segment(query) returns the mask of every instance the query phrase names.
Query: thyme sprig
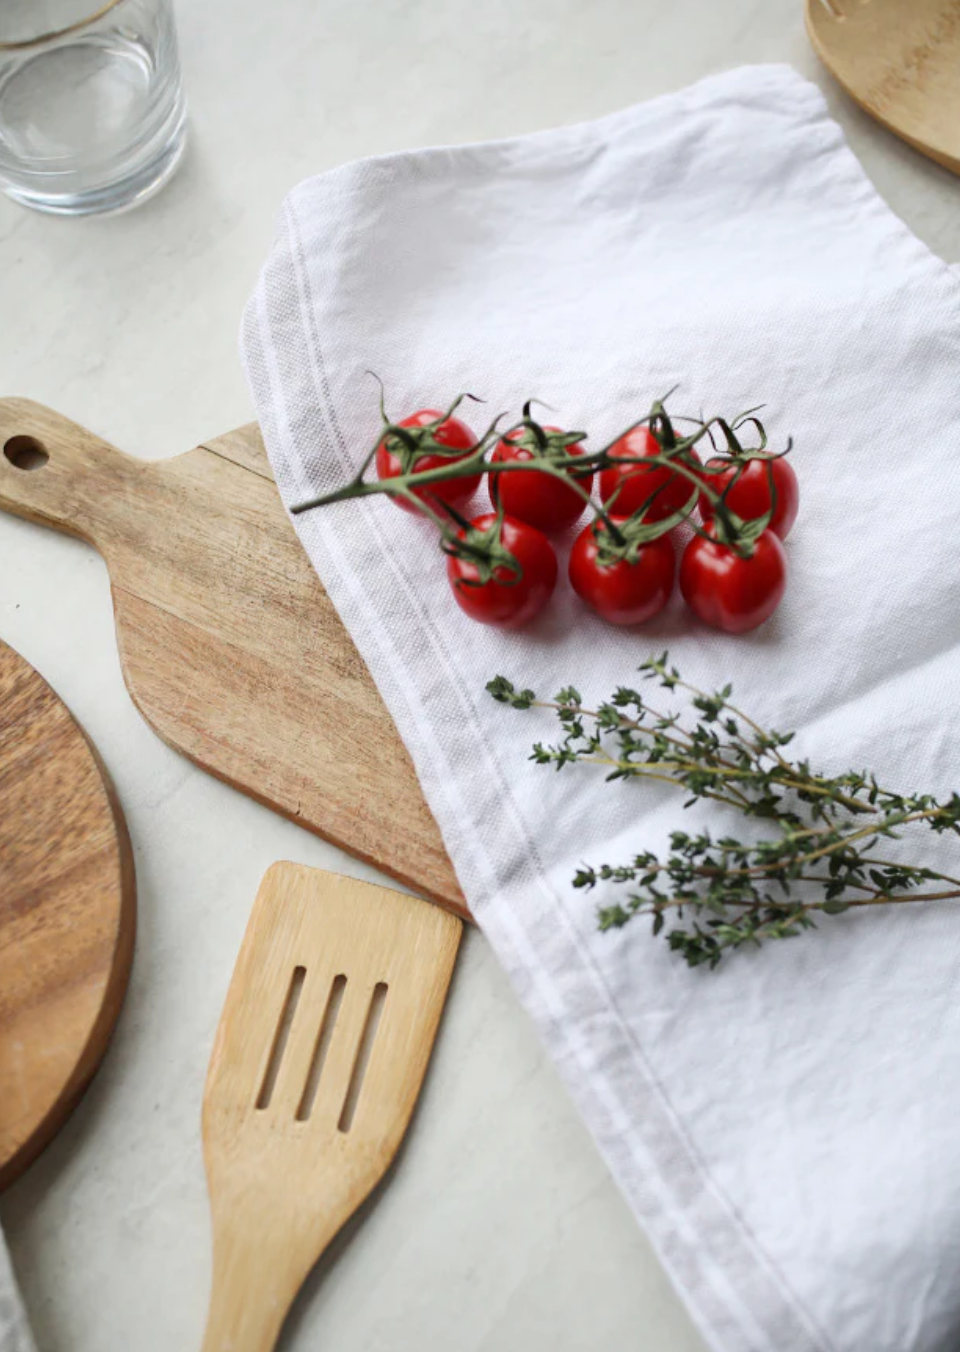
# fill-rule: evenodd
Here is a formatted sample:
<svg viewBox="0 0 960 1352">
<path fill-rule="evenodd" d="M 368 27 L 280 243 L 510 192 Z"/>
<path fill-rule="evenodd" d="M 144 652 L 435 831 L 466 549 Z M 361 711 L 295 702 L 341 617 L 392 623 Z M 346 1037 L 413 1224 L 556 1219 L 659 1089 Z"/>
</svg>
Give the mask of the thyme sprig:
<svg viewBox="0 0 960 1352">
<path fill-rule="evenodd" d="M 503 430 L 504 413 L 492 419 L 470 453 L 449 447 L 435 438 L 440 426 L 467 398 L 477 401 L 475 395 L 460 394 L 443 414 L 423 427 L 411 428 L 392 422 L 385 410 L 381 386 L 381 428 L 376 442 L 347 484 L 293 506 L 294 515 L 337 502 L 383 494 L 405 501 L 431 520 L 439 532 L 441 549 L 476 564 L 482 581 L 494 574 L 505 583 L 518 581 L 522 571 L 515 559 L 504 569 L 500 529 L 469 535 L 468 524 L 454 508 L 427 490 L 437 485 L 486 473 L 494 484 L 502 474 L 540 472 L 560 479 L 580 495 L 593 514 L 602 563 L 635 562 L 641 547 L 687 521 L 701 535 L 704 529 L 691 517 L 701 494 L 712 503 L 715 536 L 744 558 L 750 556 L 777 503 L 771 474 L 771 510 L 754 519 L 743 520 L 727 504 L 729 485 L 720 494 L 704 476 L 694 450 L 706 438 L 715 452 L 720 437 L 726 455 L 741 466 L 751 459 L 772 460 L 790 450 L 768 452 L 767 434 L 754 407 L 730 419 L 720 416 L 696 418 L 669 414 L 665 403 L 674 391 L 653 402 L 649 412 L 603 446 L 592 450 L 584 446 L 585 431 L 556 433 L 543 426 L 532 414 L 533 399 L 524 404 L 521 420 Z M 646 425 L 658 444 L 658 454 L 643 457 L 644 467 L 666 466 L 689 483 L 691 492 L 683 506 L 660 521 L 648 520 L 650 509 L 671 480 L 659 484 L 635 513 L 617 514 L 617 491 L 603 504 L 593 499 L 583 478 L 617 465 L 637 466 L 636 458 L 616 453 L 616 446 L 626 434 Z M 398 457 L 401 473 L 382 479 L 368 476 L 379 447 L 383 443 Z M 488 455 L 503 437 L 516 438 L 531 454 L 524 460 L 493 461 Z M 427 456 L 440 457 L 443 462 L 425 470 L 416 467 Z M 744 436 L 755 432 L 757 444 L 744 445 Z"/>
<path fill-rule="evenodd" d="M 836 916 L 852 908 L 927 902 L 960 897 L 960 877 L 878 855 L 877 848 L 911 825 L 960 834 L 960 794 L 942 801 L 929 794 L 904 795 L 886 788 L 867 770 L 828 775 L 785 753 L 795 734 L 764 729 L 732 702 L 730 684 L 710 694 L 684 681 L 666 653 L 641 664 L 642 676 L 670 693 L 681 692 L 696 717 L 684 723 L 679 709 L 659 710 L 637 689 L 622 687 L 596 709 L 584 708 L 580 692 L 570 685 L 548 701 L 498 675 L 486 688 L 494 698 L 517 709 L 544 708 L 556 711 L 563 733 L 558 743 L 534 745 L 531 760 L 560 769 L 577 762 L 602 767 L 608 780 L 644 779 L 676 785 L 686 793 L 684 808 L 706 799 L 764 823 L 765 833 L 757 839 L 675 830 L 666 855 L 643 849 L 625 864 L 580 867 L 572 885 L 589 890 L 601 883 L 624 889 L 626 896 L 598 907 L 600 930 L 619 929 L 638 917 L 651 917 L 654 936 L 666 930 L 668 946 L 691 966 L 716 966 L 729 951 L 795 935 L 814 927 L 817 915 Z"/>
</svg>

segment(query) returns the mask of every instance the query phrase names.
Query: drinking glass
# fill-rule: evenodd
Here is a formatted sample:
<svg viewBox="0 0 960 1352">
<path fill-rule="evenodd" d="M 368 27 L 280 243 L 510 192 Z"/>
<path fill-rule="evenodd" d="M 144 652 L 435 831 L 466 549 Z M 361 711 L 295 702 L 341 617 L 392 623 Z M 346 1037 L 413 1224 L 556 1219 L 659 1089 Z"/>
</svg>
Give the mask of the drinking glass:
<svg viewBox="0 0 960 1352">
<path fill-rule="evenodd" d="M 27 206 L 68 216 L 126 208 L 154 193 L 173 173 L 184 146 L 185 113 L 171 0 L 108 0 L 96 9 L 96 0 L 0 0 L 0 182 L 9 196 Z"/>
</svg>

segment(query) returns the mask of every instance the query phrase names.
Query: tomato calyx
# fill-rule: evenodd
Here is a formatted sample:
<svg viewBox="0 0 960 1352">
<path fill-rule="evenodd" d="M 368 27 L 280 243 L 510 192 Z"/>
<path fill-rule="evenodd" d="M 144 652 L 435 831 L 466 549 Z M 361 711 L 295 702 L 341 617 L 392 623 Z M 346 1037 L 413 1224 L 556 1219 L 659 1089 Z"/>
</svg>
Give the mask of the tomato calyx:
<svg viewBox="0 0 960 1352">
<path fill-rule="evenodd" d="M 452 446 L 437 439 L 437 432 L 456 412 L 465 399 L 483 403 L 478 397 L 466 392 L 459 394 L 447 410 L 438 414 L 435 419 L 420 426 L 411 426 L 392 422 L 385 410 L 383 388 L 381 384 L 380 410 L 384 426 L 381 440 L 389 452 L 397 457 L 402 475 L 412 474 L 420 460 L 427 456 L 434 456 L 453 461 L 465 459 L 463 447 Z"/>
<path fill-rule="evenodd" d="M 768 527 L 773 515 L 773 508 L 759 516 L 745 520 L 729 509 L 721 497 L 715 505 L 715 514 L 708 529 L 696 527 L 696 533 L 703 538 L 711 540 L 728 548 L 743 559 L 752 557 L 758 541 Z"/>
<path fill-rule="evenodd" d="M 495 578 L 498 585 L 513 586 L 520 582 L 524 572 L 518 560 L 504 545 L 502 535 L 504 511 L 499 507 L 490 526 L 481 527 L 463 518 L 455 509 L 448 506 L 447 510 L 458 522 L 460 529 L 456 534 L 445 534 L 441 540 L 441 548 L 446 555 L 471 563 L 477 571 L 476 578 L 463 577 L 457 585 L 468 587 L 482 587 Z"/>
<path fill-rule="evenodd" d="M 523 406 L 523 416 L 518 426 L 506 434 L 504 438 L 510 445 L 529 450 L 535 457 L 550 460 L 567 460 L 569 448 L 583 442 L 588 434 L 580 431 L 566 432 L 543 426 L 532 417 L 531 408 L 534 401 L 528 400 Z M 592 473 L 591 467 L 585 473 Z"/>
<path fill-rule="evenodd" d="M 651 522 L 644 518 L 645 507 L 628 517 L 622 518 L 610 514 L 610 503 L 605 504 L 605 514 L 590 525 L 597 544 L 597 563 L 603 567 L 612 567 L 621 561 L 631 565 L 636 563 L 644 546 L 665 535 L 688 519 L 696 504 L 698 494 L 695 489 L 693 494 L 686 504 L 666 518 Z"/>
<path fill-rule="evenodd" d="M 692 484 L 686 503 L 666 517 L 655 521 L 646 520 L 648 511 L 657 501 L 667 485 L 662 483 L 654 489 L 635 512 L 626 517 L 619 517 L 616 512 L 616 501 L 622 488 L 622 484 L 603 502 L 603 512 L 598 521 L 613 524 L 608 533 L 610 543 L 601 552 L 611 552 L 610 563 L 625 557 L 629 562 L 634 562 L 637 550 L 643 545 L 675 528 L 690 517 L 697 504 L 701 491 L 699 486 Z M 656 459 L 650 463 L 661 463 Z"/>
</svg>

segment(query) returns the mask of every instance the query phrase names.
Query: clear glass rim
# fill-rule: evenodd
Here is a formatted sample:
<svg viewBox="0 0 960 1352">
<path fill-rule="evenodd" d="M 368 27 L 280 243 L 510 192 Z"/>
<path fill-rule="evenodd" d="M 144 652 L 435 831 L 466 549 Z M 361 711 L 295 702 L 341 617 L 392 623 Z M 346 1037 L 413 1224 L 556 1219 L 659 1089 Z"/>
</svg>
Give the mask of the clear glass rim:
<svg viewBox="0 0 960 1352">
<path fill-rule="evenodd" d="M 122 0 L 108 0 L 91 14 L 60 29 L 52 30 L 31 38 L 9 41 L 0 40 L 0 52 L 7 51 L 24 50 L 44 44 L 83 29 L 95 22 L 124 1 Z"/>
</svg>

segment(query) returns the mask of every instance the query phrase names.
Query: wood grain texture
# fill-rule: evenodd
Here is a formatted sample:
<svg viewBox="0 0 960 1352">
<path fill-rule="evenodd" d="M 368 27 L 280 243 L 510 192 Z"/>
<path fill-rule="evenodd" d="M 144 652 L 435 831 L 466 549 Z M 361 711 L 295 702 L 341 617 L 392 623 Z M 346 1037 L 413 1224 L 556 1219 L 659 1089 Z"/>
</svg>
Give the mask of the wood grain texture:
<svg viewBox="0 0 960 1352">
<path fill-rule="evenodd" d="M 888 129 L 956 174 L 960 169 L 960 0 L 806 0 L 806 23 L 811 42 L 822 61 L 856 102 Z"/>
<path fill-rule="evenodd" d="M 171 460 L 148 463 L 125 455 L 71 422 L 29 400 L 0 400 L 0 446 L 23 445 L 14 438 L 32 437 L 50 457 L 44 467 L 28 472 L 0 455 L 0 508 L 82 537 L 102 552 L 110 572 L 122 669 L 133 701 L 162 738 L 210 772 L 464 917 L 470 915 L 408 754 L 363 663 L 305 555 L 282 507 L 256 425 L 245 427 Z"/>
<path fill-rule="evenodd" d="M 121 809 L 96 751 L 50 686 L 13 650 L 0 642 L 0 1190 L 14 1180 L 50 1140 L 77 1101 L 104 1054 L 121 1007 L 132 959 L 135 927 L 135 887 L 133 859 Z"/>
<path fill-rule="evenodd" d="M 215 1042 L 204 1096 L 203 1137 L 213 1223 L 213 1287 L 204 1352 L 264 1352 L 273 1347 L 291 1301 L 321 1252 L 386 1172 L 409 1122 L 425 1074 L 463 929 L 459 919 L 408 895 L 287 862 L 272 866 L 262 881 L 233 976 Z M 365 1040 L 370 1054 L 358 1086 L 352 1085 Z M 325 1050 L 319 1076 L 311 1075 L 319 1047 Z M 372 1038 L 364 1035 L 375 1009 L 380 1008 Z"/>
</svg>

